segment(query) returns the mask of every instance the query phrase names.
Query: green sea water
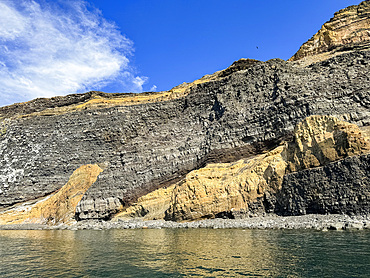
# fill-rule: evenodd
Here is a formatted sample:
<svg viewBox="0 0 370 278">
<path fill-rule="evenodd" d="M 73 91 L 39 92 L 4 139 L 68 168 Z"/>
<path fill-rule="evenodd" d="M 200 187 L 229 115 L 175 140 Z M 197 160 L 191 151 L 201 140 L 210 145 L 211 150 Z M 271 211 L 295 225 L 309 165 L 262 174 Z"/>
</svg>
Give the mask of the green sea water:
<svg viewBox="0 0 370 278">
<path fill-rule="evenodd" d="M 0 231 L 0 277 L 201 277 L 370 277 L 370 231 L 345 232 L 331 231 L 326 232 L 290 230 L 197 229 L 142 229 L 144 230 L 70 231 Z"/>
</svg>

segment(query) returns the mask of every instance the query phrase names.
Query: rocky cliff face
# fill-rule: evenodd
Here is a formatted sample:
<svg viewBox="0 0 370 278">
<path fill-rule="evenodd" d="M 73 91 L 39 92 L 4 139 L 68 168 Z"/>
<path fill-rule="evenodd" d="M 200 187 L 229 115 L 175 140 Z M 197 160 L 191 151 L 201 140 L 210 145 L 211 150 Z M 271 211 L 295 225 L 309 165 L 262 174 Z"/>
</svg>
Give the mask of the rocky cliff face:
<svg viewBox="0 0 370 278">
<path fill-rule="evenodd" d="M 284 215 L 321 214 L 347 214 L 351 215 L 360 214 L 369 214 L 370 210 L 370 154 L 351 157 L 327 165 L 323 167 L 292 173 L 285 176 L 282 184 L 282 188 L 276 196 L 277 202 L 275 209 L 276 213 Z"/>
<path fill-rule="evenodd" d="M 1 163 L 0 174 L 0 204 L 4 207 L 40 197 L 55 191 L 64 185 L 73 171 L 83 164 L 107 163 L 107 168 L 84 196 L 77 209 L 78 219 L 95 218 L 108 218 L 118 211 L 120 207 L 157 188 L 177 181 L 190 171 L 201 167 L 210 162 L 229 162 L 244 158 L 274 147 L 292 132 L 295 124 L 311 114 L 329 114 L 339 116 L 361 126 L 370 124 L 369 66 L 362 66 L 369 62 L 370 52 L 356 52 L 338 56 L 309 68 L 298 68 L 281 60 L 259 63 L 245 70 L 235 72 L 218 80 L 193 86 L 187 96 L 168 101 L 133 105 L 118 104 L 79 110 L 65 111 L 60 114 L 42 114 L 15 116 L 4 119 L 0 144 Z"/>
<path fill-rule="evenodd" d="M 66 184 L 59 190 L 42 199 L 32 202 L 19 204 L 3 212 L 0 212 L 0 225 L 11 224 L 33 223 L 42 224 L 51 224 L 68 223 L 74 220 L 76 207 L 88 188 L 95 182 L 98 176 L 102 171 L 104 170 L 97 165 L 83 165 L 75 171 L 73 173 Z"/>
<path fill-rule="evenodd" d="M 174 186 L 167 188 L 165 192 L 161 189 L 139 199 L 136 204 L 117 216 L 118 218 L 142 216 L 149 220 L 164 214 L 166 219 L 177 220 L 195 220 L 203 218 L 211 218 L 224 215 L 234 216 L 238 214 L 246 214 L 258 212 L 274 212 L 288 214 L 299 214 L 288 205 L 297 204 L 294 198 L 306 201 L 317 193 L 315 182 L 311 179 L 299 174 L 294 180 L 294 175 L 290 173 L 323 166 L 350 156 L 360 156 L 370 152 L 370 139 L 356 126 L 329 116 L 310 116 L 296 126 L 293 135 L 293 140 L 269 152 L 247 160 L 242 160 L 232 163 L 210 164 L 203 168 L 191 172 L 181 181 Z M 351 195 L 335 195 L 332 189 L 318 186 L 325 195 L 325 200 L 332 200 L 336 198 L 361 198 L 365 202 L 361 205 L 362 213 L 368 212 L 369 201 L 366 197 L 369 191 L 369 181 L 366 176 L 360 175 L 357 170 L 347 183 L 343 184 L 338 183 L 335 188 L 342 188 L 342 192 L 351 191 Z M 349 188 L 357 173 L 363 186 L 358 190 Z M 354 160 L 352 167 L 366 169 L 368 165 Z M 344 171 L 338 163 L 326 167 L 338 172 Z M 309 195 L 302 188 L 311 190 Z M 311 171 L 305 171 L 306 175 L 310 175 Z M 298 185 L 302 187 L 300 191 L 296 189 Z M 305 214 L 307 210 L 301 210 L 301 214 Z M 340 179 L 338 174 L 334 177 Z M 330 198 L 332 193 L 336 196 Z M 324 184 L 325 177 L 321 180 Z M 323 213 L 323 209 L 317 212 Z M 316 168 L 312 173 L 317 172 Z M 309 196 L 307 200 L 304 196 Z M 330 205 L 326 207 L 332 209 Z"/>
<path fill-rule="evenodd" d="M 310 115 L 331 115 L 362 127 L 370 126 L 370 51 L 365 47 L 361 48 L 353 47 L 350 51 L 338 52 L 332 58 L 306 66 L 297 62 L 288 62 L 277 59 L 264 62 L 245 59 L 236 62 L 229 68 L 188 84 L 183 84 L 167 92 L 136 94 L 106 94 L 97 92 L 38 100 L 0 108 L 0 208 L 5 211 L 12 206 L 47 196 L 61 189 L 75 170 L 86 164 L 99 165 L 105 169 L 87 190 L 76 208 L 76 219 L 108 219 L 139 199 L 151 202 L 148 194 L 158 188 L 164 188 L 165 201 L 161 206 L 167 206 L 168 196 L 166 188 L 184 180 L 187 174 L 211 163 L 228 163 L 244 159 L 239 163 L 223 167 L 232 171 L 255 156 L 274 149 L 283 141 L 291 139 L 294 126 Z M 366 34 L 360 30 L 368 28 L 368 2 L 364 2 L 356 8 L 352 7 L 348 11 L 356 10 L 356 16 L 342 18 L 353 25 L 352 34 Z M 315 158 L 322 164 L 320 159 L 342 158 L 357 150 L 331 148 Z M 300 169 L 317 165 L 313 156 L 298 156 L 300 146 L 291 154 L 298 159 L 292 165 Z M 334 142 L 346 139 L 339 132 L 331 138 Z M 217 180 L 216 170 L 208 169 L 209 174 Z M 301 147 L 316 150 L 316 145 L 308 144 Z M 344 33 L 338 31 L 336 37 L 342 37 Z M 361 14 L 361 22 L 355 22 Z M 350 39 L 355 43 L 361 39 Z"/>
<path fill-rule="evenodd" d="M 289 61 L 297 61 L 305 58 L 310 62 L 326 59 L 331 56 L 336 55 L 341 52 L 356 49 L 368 49 L 370 46 L 370 1 L 364 1 L 356 6 L 350 6 L 335 13 L 333 18 L 326 22 L 322 27 L 310 40 L 303 44 L 296 54 Z"/>
</svg>

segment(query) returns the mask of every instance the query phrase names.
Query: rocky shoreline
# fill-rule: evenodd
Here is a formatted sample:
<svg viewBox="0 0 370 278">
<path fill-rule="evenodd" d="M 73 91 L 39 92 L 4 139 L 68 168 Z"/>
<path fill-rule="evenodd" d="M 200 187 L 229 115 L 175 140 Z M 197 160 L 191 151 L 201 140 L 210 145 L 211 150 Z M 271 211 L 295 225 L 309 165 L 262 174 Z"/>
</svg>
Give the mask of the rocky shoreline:
<svg viewBox="0 0 370 278">
<path fill-rule="evenodd" d="M 370 230 L 370 215 L 357 216 L 339 215 L 318 215 L 314 214 L 298 216 L 281 216 L 269 215 L 240 219 L 223 219 L 219 218 L 202 220 L 189 222 L 178 222 L 159 220 L 151 220 L 145 221 L 141 219 L 122 220 L 112 221 L 81 221 L 68 225 L 64 224 L 53 226 L 49 225 L 31 224 L 0 225 L 0 230 L 98 230 L 121 229 L 160 229 L 165 228 L 169 229 L 186 228 L 200 228 L 223 229 L 288 229 L 308 229 L 325 231 L 330 230 Z"/>
</svg>

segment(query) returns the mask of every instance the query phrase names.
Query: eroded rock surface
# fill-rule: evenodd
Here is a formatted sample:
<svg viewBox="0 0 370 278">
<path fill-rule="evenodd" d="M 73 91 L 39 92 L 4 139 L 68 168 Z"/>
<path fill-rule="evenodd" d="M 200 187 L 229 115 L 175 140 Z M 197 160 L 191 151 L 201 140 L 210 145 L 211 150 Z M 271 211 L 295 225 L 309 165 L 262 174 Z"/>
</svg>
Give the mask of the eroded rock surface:
<svg viewBox="0 0 370 278">
<path fill-rule="evenodd" d="M 76 208 L 76 219 L 108 219 L 143 196 L 159 188 L 166 188 L 183 179 L 189 172 L 202 168 L 210 163 L 229 163 L 242 159 L 245 164 L 253 157 L 274 149 L 282 142 L 291 138 L 294 126 L 305 118 L 312 115 L 331 115 L 363 127 L 370 127 L 370 52 L 368 48 L 369 14 L 369 2 L 365 1 L 358 6 L 350 7 L 339 12 L 296 55 L 298 62 L 288 62 L 276 59 L 265 62 L 246 59 L 239 60 L 227 69 L 204 77 L 191 83 L 182 84 L 166 92 L 135 94 L 106 94 L 99 92 L 92 92 L 48 99 L 39 99 L 25 103 L 0 108 L 0 208 L 5 209 L 17 204 L 41 198 L 58 190 L 66 184 L 73 171 L 82 165 L 91 164 L 105 165 L 105 169 L 94 184 L 88 189 Z M 342 149 L 331 145 L 345 139 L 340 131 L 328 138 L 326 133 L 312 137 L 316 143 L 303 145 L 292 151 L 291 158 L 285 160 L 290 170 L 294 171 L 317 166 L 358 152 L 355 148 Z M 313 58 L 307 63 L 299 63 L 305 59 L 319 55 L 320 59 Z M 160 207 L 169 205 L 166 200 Z"/>
<path fill-rule="evenodd" d="M 283 182 L 281 191 L 277 194 L 277 204 L 275 211 L 282 215 L 299 215 L 316 213 L 317 214 L 348 214 L 350 215 L 361 214 L 365 215 L 370 213 L 370 154 L 351 157 L 318 168 L 306 170 L 286 175 Z"/>
<path fill-rule="evenodd" d="M 245 213 L 264 212 L 283 212 L 290 215 L 299 213 L 290 206 L 298 205 L 300 213 L 305 214 L 304 205 L 314 198 L 328 200 L 340 199 L 351 202 L 360 198 L 364 203 L 357 203 L 357 210 L 336 210 L 330 207 L 329 211 L 308 209 L 309 213 L 339 212 L 364 213 L 370 211 L 368 199 L 370 184 L 367 174 L 360 175 L 358 168 L 365 172 L 369 164 L 360 156 L 370 151 L 370 141 L 356 125 L 342 121 L 330 116 L 312 116 L 305 119 L 295 127 L 292 141 L 265 154 L 257 156 L 248 160 L 241 160 L 233 163 L 215 164 L 210 164 L 203 168 L 193 171 L 173 187 L 166 189 L 165 199 L 162 189 L 153 192 L 139 199 L 136 205 L 116 217 L 129 216 L 143 216 L 147 219 L 152 219 L 153 215 L 159 217 L 165 213 L 165 218 L 169 220 L 195 220 L 205 218 L 213 218 L 219 216 L 234 216 L 241 211 Z M 333 165 L 331 163 L 351 156 L 359 156 L 352 165 L 357 170 L 347 177 L 347 183 L 339 183 L 349 171 L 341 167 L 341 162 Z M 325 169 L 331 169 L 332 180 L 337 180 L 336 184 L 320 187 L 321 183 L 326 184 L 328 178 L 319 170 L 312 170 L 313 179 L 310 174 L 311 168 L 330 164 Z M 360 189 L 351 189 L 351 183 L 363 185 Z M 304 169 L 310 169 L 303 174 L 290 174 Z M 319 183 L 313 180 L 319 175 L 324 175 Z M 301 200 L 301 204 L 297 204 L 296 199 Z M 336 195 L 330 199 L 331 194 Z M 162 214 L 159 213 L 162 208 Z"/>
<path fill-rule="evenodd" d="M 289 61 L 296 61 L 311 56 L 314 62 L 314 55 L 318 59 L 326 59 L 331 55 L 335 55 L 336 52 L 358 49 L 368 49 L 370 46 L 370 1 L 364 1 L 358 5 L 348 7 L 339 11 L 334 14 L 334 17 L 324 24 L 320 30 L 308 41 L 302 45 L 298 52 Z M 325 54 L 320 56 L 319 54 Z"/>
<path fill-rule="evenodd" d="M 213 218 L 219 214 L 242 209 L 248 211 L 253 210 L 258 199 L 263 197 L 266 190 L 275 190 L 280 187 L 285 171 L 286 164 L 281 155 L 284 147 L 280 147 L 268 153 L 246 161 L 242 160 L 234 163 L 222 164 L 211 164 L 204 168 L 189 173 L 184 180 L 176 185 L 173 190 L 171 203 L 166 213 L 166 219 L 171 220 L 192 220 L 204 218 Z"/>
<path fill-rule="evenodd" d="M 77 205 L 87 190 L 96 180 L 103 169 L 96 165 L 84 165 L 75 170 L 65 185 L 58 191 L 34 203 L 25 203 L 17 205 L 15 207 L 0 213 L 0 225 L 11 224 L 23 224 L 27 223 L 40 224 L 53 224 L 68 223 L 74 220 Z"/>
<path fill-rule="evenodd" d="M 161 188 L 153 191 L 146 195 L 140 197 L 134 205 L 130 206 L 119 213 L 114 217 L 117 219 L 123 219 L 140 218 L 144 220 L 149 220 L 164 219 L 166 216 L 166 212 L 170 206 L 172 201 L 173 192 L 175 185 L 170 186 L 165 188 Z"/>
<path fill-rule="evenodd" d="M 360 155 L 370 151 L 370 144 L 369 139 L 357 126 L 330 116 L 313 116 L 305 119 L 297 125 L 294 131 L 294 140 L 287 146 L 283 155 L 288 164 L 287 172 L 296 172 L 300 170 L 326 165 L 331 162 L 339 160 L 349 156 Z"/>
<path fill-rule="evenodd" d="M 88 190 L 78 206 L 79 219 L 98 218 L 108 218 L 119 211 L 120 205 L 126 205 L 155 189 L 175 182 L 191 171 L 212 162 L 229 162 L 248 157 L 273 148 L 290 135 L 296 123 L 313 114 L 327 114 L 336 115 L 362 126 L 370 124 L 370 68 L 362 65 L 370 60 L 370 52 L 357 52 L 338 56 L 309 68 L 298 68 L 281 60 L 274 60 L 264 63 L 257 63 L 246 69 L 232 73 L 220 80 L 195 85 L 187 96 L 169 101 L 126 106 L 102 107 L 78 110 L 58 115 L 40 115 L 21 118 L 8 118 L 3 120 L 5 128 L 0 137 L 0 182 L 0 203 L 3 208 L 17 203 L 42 197 L 62 187 L 75 169 L 84 164 L 107 163 L 107 168 L 100 176 L 97 182 Z"/>
</svg>

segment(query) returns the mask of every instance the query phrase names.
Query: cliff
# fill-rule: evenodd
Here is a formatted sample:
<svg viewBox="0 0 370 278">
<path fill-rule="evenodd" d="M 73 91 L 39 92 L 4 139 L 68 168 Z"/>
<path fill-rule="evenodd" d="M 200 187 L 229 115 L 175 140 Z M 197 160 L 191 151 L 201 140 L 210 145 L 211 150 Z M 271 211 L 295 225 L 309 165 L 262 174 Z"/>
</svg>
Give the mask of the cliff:
<svg viewBox="0 0 370 278">
<path fill-rule="evenodd" d="M 295 55 L 288 60 L 292 61 L 303 60 L 302 63 L 310 63 L 320 61 L 347 51 L 358 49 L 369 49 L 370 45 L 370 1 L 364 1 L 357 5 L 348 7 L 339 11 L 334 14 L 334 17 L 324 24 L 320 30 L 309 40 L 303 44 Z"/>
<path fill-rule="evenodd" d="M 349 44 L 363 45 L 348 48 L 345 39 L 339 41 L 346 51 L 339 47 L 312 49 L 296 56 L 295 61 L 272 60 L 264 62 L 242 58 L 226 69 L 204 77 L 191 83 L 182 84 L 166 92 L 136 94 L 106 94 L 99 91 L 32 101 L 0 108 L 0 221 L 14 221 L 7 217 L 18 207 L 34 205 L 45 197 L 58 196 L 56 192 L 73 192 L 65 188 L 76 171 L 85 165 L 97 165 L 96 171 L 78 184 L 78 202 L 69 203 L 71 195 L 63 195 L 57 207 L 68 207 L 68 217 L 64 218 L 51 205 L 40 205 L 42 212 L 33 217 L 23 215 L 20 219 L 48 219 L 52 222 L 89 219 L 110 219 L 119 213 L 129 216 L 143 216 L 148 218 L 193 219 L 229 214 L 231 210 L 268 211 L 295 213 L 302 208 L 292 208 L 279 200 L 293 200 L 291 190 L 311 179 L 314 167 L 332 167 L 330 163 L 349 162 L 335 171 L 339 185 L 347 167 L 355 167 L 360 172 L 366 169 L 365 138 L 353 124 L 366 131 L 370 125 L 370 52 L 366 47 L 366 39 L 353 38 Z M 346 21 L 351 28 L 351 38 L 357 34 L 364 38 L 369 26 L 368 0 L 357 6 L 340 11 L 330 22 Z M 194 200 L 187 189 L 204 186 L 204 192 L 198 191 Z M 357 175 L 365 189 L 369 187 L 369 179 L 364 175 Z M 249 184 L 242 189 L 246 192 L 238 193 L 237 183 L 242 181 Z M 310 122 L 311 115 L 331 115 Z M 348 33 L 336 31 L 337 38 L 347 38 Z M 316 130 L 323 130 L 321 123 L 328 129 L 323 133 L 316 134 Z M 326 173 L 315 170 L 315 178 Z M 342 124 L 343 130 L 338 128 L 344 120 L 352 124 Z M 191 207 L 191 214 L 183 207 Z M 258 178 L 260 183 L 251 183 Z M 308 190 L 313 195 L 315 188 Z M 327 190 L 336 191 L 335 186 Z M 176 198 L 171 194 L 177 190 Z M 301 201 L 301 207 L 308 205 Z M 281 188 L 281 195 L 276 195 Z"/>
<path fill-rule="evenodd" d="M 60 190 L 34 202 L 18 204 L 4 212 L 0 212 L 0 225 L 9 224 L 38 223 L 36 224 L 51 224 L 68 223 L 73 221 L 77 205 L 86 191 L 96 180 L 102 169 L 97 165 L 83 165 L 73 172 L 67 183 Z"/>
<path fill-rule="evenodd" d="M 315 210 L 306 207 L 305 201 L 321 196 L 327 203 L 327 210 L 321 209 L 316 211 L 322 213 L 332 212 L 341 213 L 364 213 L 369 212 L 370 201 L 369 197 L 370 190 L 367 170 L 369 166 L 370 140 L 357 126 L 329 116 L 310 116 L 297 125 L 293 134 L 293 140 L 266 153 L 247 160 L 241 160 L 232 163 L 210 164 L 203 168 L 191 172 L 179 183 L 166 189 L 160 189 L 140 198 L 136 204 L 125 211 L 117 215 L 117 218 L 140 217 L 147 219 L 153 219 L 164 218 L 174 220 L 193 220 L 223 216 L 249 215 L 258 212 L 274 212 L 287 215 L 304 214 Z M 341 177 L 337 172 L 348 171 L 343 169 L 342 160 L 352 156 L 360 157 L 350 161 L 355 171 L 346 177 L 348 181 L 340 183 Z M 346 201 L 362 199 L 362 204 L 357 204 L 358 210 L 353 211 L 352 206 L 348 209 Z M 331 176 L 340 181 L 327 183 L 326 170 L 317 170 L 317 166 L 321 169 L 331 169 Z M 341 210 L 333 208 L 333 204 L 338 202 L 338 198 L 342 200 Z M 350 190 L 357 178 L 361 185 Z M 339 188 L 347 194 L 337 194 L 333 191 Z M 319 172 L 322 177 L 317 174 L 315 178 L 304 176 Z M 298 209 L 290 206 L 300 204 L 295 198 L 302 202 Z M 339 160 L 341 163 L 332 163 Z M 360 173 L 360 167 L 364 173 Z M 326 187 L 320 184 L 328 184 Z M 316 192 L 321 191 L 322 195 Z"/>
</svg>

